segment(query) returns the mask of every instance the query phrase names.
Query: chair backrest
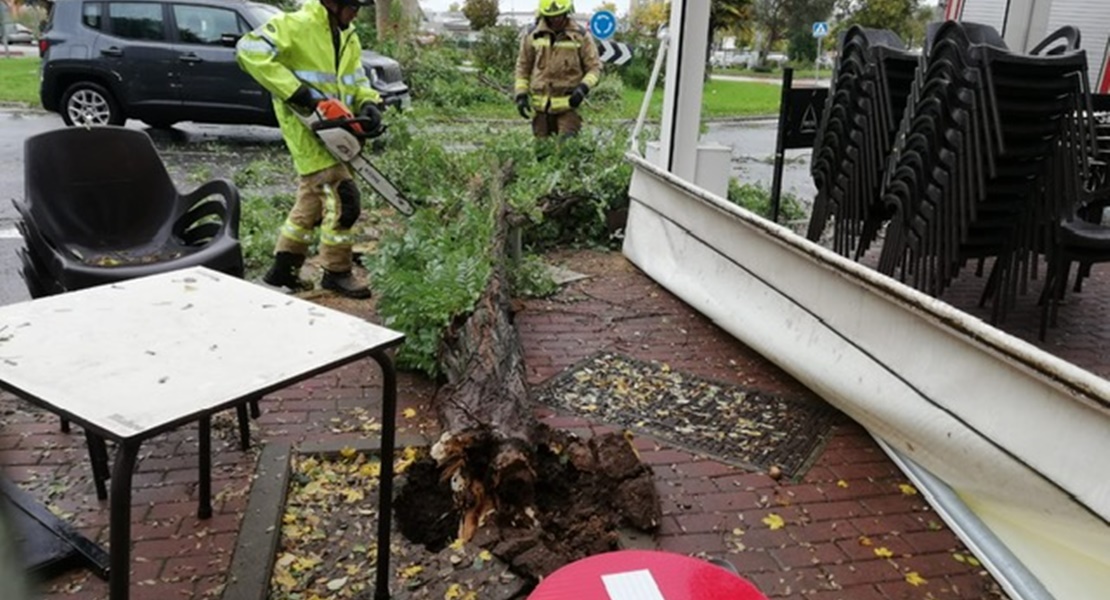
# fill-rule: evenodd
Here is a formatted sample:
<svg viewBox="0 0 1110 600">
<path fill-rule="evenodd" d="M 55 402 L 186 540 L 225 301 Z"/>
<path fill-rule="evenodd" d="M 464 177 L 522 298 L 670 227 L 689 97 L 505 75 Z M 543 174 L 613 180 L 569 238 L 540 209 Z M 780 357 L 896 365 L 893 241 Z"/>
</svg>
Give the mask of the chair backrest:
<svg viewBox="0 0 1110 600">
<path fill-rule="evenodd" d="M 154 240 L 171 226 L 178 193 L 149 136 L 144 132 L 118 127 L 73 127 L 39 134 L 26 140 L 24 158 L 25 198 L 36 224 L 44 232 L 60 241 L 92 248 Z"/>
</svg>

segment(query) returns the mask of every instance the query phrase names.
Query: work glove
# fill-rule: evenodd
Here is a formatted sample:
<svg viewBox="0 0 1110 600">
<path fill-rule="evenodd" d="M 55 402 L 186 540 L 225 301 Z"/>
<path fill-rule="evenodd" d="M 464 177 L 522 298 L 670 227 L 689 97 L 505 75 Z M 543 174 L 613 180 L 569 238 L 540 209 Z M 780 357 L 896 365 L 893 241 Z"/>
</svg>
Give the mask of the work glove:
<svg viewBox="0 0 1110 600">
<path fill-rule="evenodd" d="M 585 99 L 589 92 L 589 86 L 584 83 L 580 83 L 573 91 L 570 96 L 569 101 L 571 108 L 577 109 Z"/>
<path fill-rule="evenodd" d="M 303 84 L 285 101 L 302 114 L 310 114 L 314 112 L 319 101 L 323 99 L 323 96 L 317 92 L 315 94 L 312 89 Z"/>
<path fill-rule="evenodd" d="M 365 102 L 362 106 L 359 112 L 359 116 L 369 120 L 369 124 L 365 123 L 361 124 L 362 128 L 367 131 L 372 136 L 380 135 L 382 131 L 382 108 L 371 102 Z"/>
<path fill-rule="evenodd" d="M 516 96 L 515 101 L 517 105 L 518 111 L 522 118 L 531 119 L 532 108 L 530 102 L 529 95 L 526 93 L 521 93 Z"/>
</svg>

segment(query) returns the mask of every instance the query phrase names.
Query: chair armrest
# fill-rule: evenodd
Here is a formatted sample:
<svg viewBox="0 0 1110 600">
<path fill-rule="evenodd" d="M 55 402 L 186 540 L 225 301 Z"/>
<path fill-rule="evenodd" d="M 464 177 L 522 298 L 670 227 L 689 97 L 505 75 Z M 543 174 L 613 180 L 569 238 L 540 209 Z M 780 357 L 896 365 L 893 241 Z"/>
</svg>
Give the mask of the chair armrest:
<svg viewBox="0 0 1110 600">
<path fill-rule="evenodd" d="M 224 198 L 224 204 L 226 211 L 226 219 L 227 225 L 237 238 L 240 225 L 241 211 L 241 204 L 239 190 L 233 182 L 223 178 L 208 181 L 183 197 L 189 207 L 210 196 L 218 195 Z"/>
</svg>

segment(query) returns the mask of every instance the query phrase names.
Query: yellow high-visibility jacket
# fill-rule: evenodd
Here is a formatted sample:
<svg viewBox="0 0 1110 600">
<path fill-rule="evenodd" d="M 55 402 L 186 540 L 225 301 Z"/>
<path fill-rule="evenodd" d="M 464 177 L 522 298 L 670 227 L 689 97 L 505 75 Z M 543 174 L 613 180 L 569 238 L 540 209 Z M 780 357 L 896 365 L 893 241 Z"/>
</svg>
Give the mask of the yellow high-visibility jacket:
<svg viewBox="0 0 1110 600">
<path fill-rule="evenodd" d="M 592 89 L 598 82 L 601 71 L 601 63 L 596 45 L 590 34 L 574 21 L 569 21 L 564 31 L 556 32 L 550 29 L 543 18 L 522 37 L 516 68 L 514 89 L 516 94 L 530 92 L 533 107 L 540 112 L 558 113 L 570 110 L 569 100 L 571 92 L 582 82 Z"/>
<path fill-rule="evenodd" d="M 333 40 L 327 12 L 319 0 L 308 0 L 299 11 L 277 15 L 260 27 L 242 37 L 238 43 L 236 55 L 240 66 L 272 94 L 275 113 L 298 174 L 305 175 L 330 167 L 338 163 L 309 128 L 301 121 L 285 101 L 303 84 L 309 86 L 321 100 L 325 97 L 339 99 L 356 113 L 366 102 L 381 103 L 380 95 L 372 88 L 361 61 L 361 44 L 353 27 L 339 33 L 337 47 Z"/>
</svg>

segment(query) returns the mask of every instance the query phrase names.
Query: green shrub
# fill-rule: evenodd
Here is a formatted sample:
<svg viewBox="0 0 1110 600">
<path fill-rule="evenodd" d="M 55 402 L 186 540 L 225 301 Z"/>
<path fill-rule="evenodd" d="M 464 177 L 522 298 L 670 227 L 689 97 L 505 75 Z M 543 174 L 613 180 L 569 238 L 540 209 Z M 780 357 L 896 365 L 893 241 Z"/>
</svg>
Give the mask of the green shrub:
<svg viewBox="0 0 1110 600">
<path fill-rule="evenodd" d="M 768 219 L 772 218 L 771 192 L 758 183 L 749 183 L 741 184 L 735 177 L 729 180 L 728 199 L 735 204 Z M 780 194 L 780 200 L 779 221 L 787 222 L 806 217 L 804 208 L 795 195 L 788 193 Z"/>
<path fill-rule="evenodd" d="M 638 90 L 646 90 L 654 65 L 659 47 L 659 41 L 656 37 L 638 33 L 630 32 L 623 35 L 620 41 L 628 45 L 632 52 L 632 59 L 628 62 L 621 66 L 605 65 L 606 72 L 617 72 L 626 87 Z M 657 86 L 661 88 L 665 69 L 661 69 Z"/>
<path fill-rule="evenodd" d="M 472 51 L 474 65 L 484 73 L 496 78 L 511 81 L 515 68 L 520 42 L 521 31 L 515 27 L 503 25 L 498 25 L 482 30 L 479 38 Z"/>
</svg>

